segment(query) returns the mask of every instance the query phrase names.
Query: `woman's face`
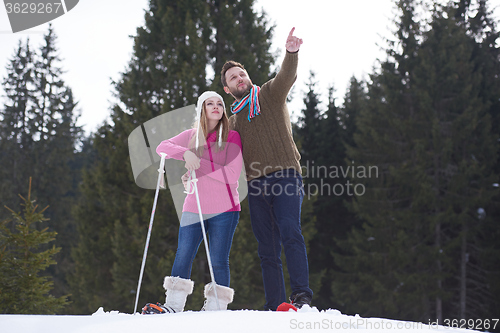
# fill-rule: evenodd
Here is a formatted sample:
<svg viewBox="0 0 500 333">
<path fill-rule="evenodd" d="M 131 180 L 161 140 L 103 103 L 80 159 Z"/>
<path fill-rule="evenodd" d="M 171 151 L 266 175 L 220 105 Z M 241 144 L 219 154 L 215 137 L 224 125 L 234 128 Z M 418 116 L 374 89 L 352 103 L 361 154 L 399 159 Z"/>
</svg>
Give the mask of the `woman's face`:
<svg viewBox="0 0 500 333">
<path fill-rule="evenodd" d="M 207 99 L 204 101 L 205 107 L 206 116 L 208 121 L 217 121 L 217 122 L 222 118 L 224 110 L 223 104 L 221 100 L 217 97 L 211 97 Z"/>
</svg>

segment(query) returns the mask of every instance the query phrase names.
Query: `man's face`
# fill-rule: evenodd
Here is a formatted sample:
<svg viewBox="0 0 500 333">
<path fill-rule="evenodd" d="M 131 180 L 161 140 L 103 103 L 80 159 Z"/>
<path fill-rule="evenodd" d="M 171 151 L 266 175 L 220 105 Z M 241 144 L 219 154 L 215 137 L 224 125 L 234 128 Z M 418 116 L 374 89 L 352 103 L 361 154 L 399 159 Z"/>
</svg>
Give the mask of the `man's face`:
<svg viewBox="0 0 500 333">
<path fill-rule="evenodd" d="M 224 89 L 226 93 L 230 93 L 235 99 L 239 100 L 249 93 L 252 86 L 252 83 L 249 77 L 247 72 L 243 69 L 239 67 L 233 67 L 225 72 L 227 86 Z"/>
</svg>

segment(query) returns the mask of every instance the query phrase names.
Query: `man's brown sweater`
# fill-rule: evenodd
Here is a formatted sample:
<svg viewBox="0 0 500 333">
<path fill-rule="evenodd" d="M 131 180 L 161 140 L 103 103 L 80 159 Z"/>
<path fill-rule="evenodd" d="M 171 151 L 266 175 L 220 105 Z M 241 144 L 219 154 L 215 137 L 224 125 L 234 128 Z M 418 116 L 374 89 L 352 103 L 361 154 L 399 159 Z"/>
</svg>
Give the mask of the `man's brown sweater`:
<svg viewBox="0 0 500 333">
<path fill-rule="evenodd" d="M 240 134 L 242 145 L 242 150 L 245 168 L 248 181 L 279 170 L 292 168 L 301 173 L 300 161 L 300 155 L 294 142 L 292 134 L 290 117 L 286 103 L 287 96 L 297 77 L 298 53 L 286 53 L 281 69 L 275 77 L 262 85 L 259 96 L 260 114 L 248 121 L 248 106 L 240 112 L 231 116 L 229 120 L 230 129 L 235 130 Z"/>
</svg>

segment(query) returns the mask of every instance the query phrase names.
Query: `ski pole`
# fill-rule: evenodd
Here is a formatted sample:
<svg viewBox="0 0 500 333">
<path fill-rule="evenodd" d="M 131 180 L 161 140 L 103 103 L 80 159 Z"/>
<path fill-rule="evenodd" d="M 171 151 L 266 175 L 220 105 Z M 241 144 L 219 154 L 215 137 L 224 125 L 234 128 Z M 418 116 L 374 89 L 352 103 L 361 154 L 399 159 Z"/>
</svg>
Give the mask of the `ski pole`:
<svg viewBox="0 0 500 333">
<path fill-rule="evenodd" d="M 215 298 L 216 298 L 217 309 L 220 310 L 219 300 L 218 298 L 216 284 L 213 271 L 209 249 L 208 243 L 205 230 L 204 221 L 202 214 L 200 201 L 197 186 L 197 180 L 196 175 L 193 169 L 191 180 L 196 198 L 198 209 L 201 226 L 204 240 L 207 257 L 210 274 L 211 276 L 212 284 L 214 287 Z"/>
<path fill-rule="evenodd" d="M 140 292 L 143 275 L 149 244 L 154 218 L 157 202 L 159 191 L 160 186 L 163 175 L 165 172 L 164 170 L 166 155 L 165 153 L 160 153 L 161 157 L 160 163 L 160 167 L 158 170 L 159 173 L 158 178 L 155 195 L 153 205 L 149 226 L 145 247 L 142 262 L 139 279 L 138 284 L 136 297 L 134 309 L 134 314 L 136 313 Z"/>
</svg>

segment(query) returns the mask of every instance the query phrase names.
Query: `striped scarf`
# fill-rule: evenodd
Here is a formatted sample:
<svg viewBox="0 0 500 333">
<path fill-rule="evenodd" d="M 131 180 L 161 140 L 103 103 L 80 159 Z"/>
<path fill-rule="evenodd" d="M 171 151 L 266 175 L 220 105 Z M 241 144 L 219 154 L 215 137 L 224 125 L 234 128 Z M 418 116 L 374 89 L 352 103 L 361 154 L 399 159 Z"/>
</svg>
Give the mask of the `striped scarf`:
<svg viewBox="0 0 500 333">
<path fill-rule="evenodd" d="M 260 115 L 259 95 L 260 91 L 260 87 L 254 84 L 250 90 L 249 94 L 239 101 L 235 101 L 231 106 L 231 111 L 234 115 L 238 113 L 247 105 L 249 105 L 249 112 L 248 117 L 249 123 L 256 115 Z"/>
</svg>

